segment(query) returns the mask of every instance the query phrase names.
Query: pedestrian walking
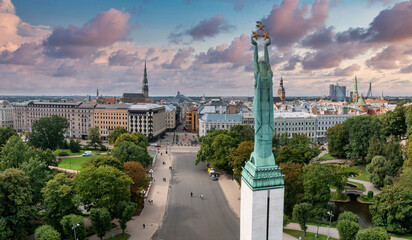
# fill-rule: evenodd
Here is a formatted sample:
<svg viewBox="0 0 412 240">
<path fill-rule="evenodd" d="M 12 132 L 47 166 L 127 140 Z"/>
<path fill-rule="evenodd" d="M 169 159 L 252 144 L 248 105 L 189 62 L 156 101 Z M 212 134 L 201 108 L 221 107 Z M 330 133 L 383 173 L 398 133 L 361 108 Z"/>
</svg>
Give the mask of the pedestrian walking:
<svg viewBox="0 0 412 240">
<path fill-rule="evenodd" d="M 191 197 L 193 197 L 193 193 L 192 192 L 190 193 Z"/>
<path fill-rule="evenodd" d="M 145 229 L 145 224 L 143 224 L 143 229 Z"/>
<path fill-rule="evenodd" d="M 200 196 L 203 201 L 203 199 L 204 197 L 202 193 Z"/>
</svg>

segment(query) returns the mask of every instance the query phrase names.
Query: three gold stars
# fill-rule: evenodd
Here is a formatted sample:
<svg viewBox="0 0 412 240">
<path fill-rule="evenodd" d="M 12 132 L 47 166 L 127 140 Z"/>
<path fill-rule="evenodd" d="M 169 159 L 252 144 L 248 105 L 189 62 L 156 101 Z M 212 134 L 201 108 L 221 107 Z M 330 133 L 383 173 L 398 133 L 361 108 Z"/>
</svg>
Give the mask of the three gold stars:
<svg viewBox="0 0 412 240">
<path fill-rule="evenodd" d="M 270 39 L 269 34 L 270 33 L 265 32 L 264 29 L 264 25 L 261 23 L 263 22 L 257 21 L 257 23 L 256 27 L 258 28 L 256 32 L 252 31 L 253 36 L 252 37 L 256 39 L 257 41 L 259 37 L 263 37 L 265 39 L 263 40 Z M 264 32 L 261 34 L 259 34 L 259 30 L 260 31 Z"/>
</svg>

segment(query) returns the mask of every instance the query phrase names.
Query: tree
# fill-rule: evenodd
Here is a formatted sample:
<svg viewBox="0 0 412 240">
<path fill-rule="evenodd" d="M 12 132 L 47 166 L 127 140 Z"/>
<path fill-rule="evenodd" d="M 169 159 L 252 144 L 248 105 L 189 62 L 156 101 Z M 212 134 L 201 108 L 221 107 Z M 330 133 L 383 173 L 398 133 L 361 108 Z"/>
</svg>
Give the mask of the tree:
<svg viewBox="0 0 412 240">
<path fill-rule="evenodd" d="M 99 127 L 97 126 L 93 128 L 90 128 L 89 130 L 89 134 L 87 138 L 89 141 L 89 145 L 95 148 L 95 149 L 102 144 L 102 139 L 100 138 Z"/>
<path fill-rule="evenodd" d="M 381 192 L 375 196 L 376 202 L 370 206 L 370 212 L 372 216 L 372 221 L 375 226 L 382 227 L 386 229 L 391 232 L 403 233 L 407 233 L 412 231 L 412 192 L 398 185 L 393 185 L 389 186 L 385 186 Z"/>
<path fill-rule="evenodd" d="M 403 155 L 401 147 L 399 143 L 395 137 L 394 136 L 390 136 L 387 145 L 386 143 L 385 151 L 388 163 L 391 165 L 391 169 L 390 176 L 394 176 L 398 173 L 402 166 L 404 161 L 403 159 Z"/>
<path fill-rule="evenodd" d="M 228 130 L 218 130 L 211 128 L 213 129 L 208 130 L 208 134 L 199 138 L 199 141 L 201 145 L 199 150 L 197 154 L 197 158 L 196 158 L 195 162 L 196 166 L 199 162 L 206 162 L 206 164 L 209 164 L 215 150 L 212 146 L 213 141 L 215 137 L 221 134 L 228 134 Z"/>
<path fill-rule="evenodd" d="M 146 171 L 142 165 L 138 162 L 125 162 L 124 164 L 124 168 L 123 172 L 129 176 L 132 180 L 132 184 L 130 187 L 131 197 L 132 201 L 137 202 L 140 197 L 140 191 L 143 190 L 147 190 L 148 187 L 150 182 L 150 178 L 146 175 Z"/>
<path fill-rule="evenodd" d="M 368 152 L 369 144 L 370 139 L 375 135 L 380 139 L 384 139 L 384 132 L 381 123 L 376 116 L 365 115 L 361 115 L 347 119 L 343 123 L 343 128 L 348 134 L 349 143 L 345 147 L 346 156 L 351 159 L 365 158 Z"/>
<path fill-rule="evenodd" d="M 119 170 L 123 170 L 123 165 L 117 158 L 110 156 L 94 156 L 89 158 L 83 163 L 83 167 L 85 168 L 89 167 L 93 167 L 97 168 L 104 165 L 111 166 Z"/>
<path fill-rule="evenodd" d="M 356 240 L 386 240 L 387 238 L 387 233 L 385 229 L 380 227 L 376 227 L 378 228 L 371 228 L 363 229 L 359 230 L 357 234 L 356 235 Z"/>
<path fill-rule="evenodd" d="M 0 239 L 19 239 L 25 233 L 24 229 L 30 225 L 30 220 L 36 216 L 37 211 L 32 199 L 32 194 L 29 183 L 29 178 L 25 175 L 23 171 L 12 168 L 10 168 L 0 173 Z"/>
<path fill-rule="evenodd" d="M 36 158 L 40 160 L 46 164 L 48 166 L 57 166 L 58 164 L 58 160 L 57 162 L 56 156 L 51 149 L 41 150 L 43 149 L 37 149 L 35 153 L 36 154 Z"/>
<path fill-rule="evenodd" d="M 383 141 L 376 136 L 373 136 L 370 141 L 369 144 L 368 152 L 366 158 L 366 162 L 369 163 L 372 161 L 373 157 L 378 156 L 383 156 L 385 153 L 385 145 Z"/>
<path fill-rule="evenodd" d="M 281 169 L 281 173 L 284 174 L 284 186 L 285 190 L 284 207 L 284 211 L 286 215 L 291 216 L 293 211 L 293 207 L 297 204 L 302 202 L 304 197 L 303 176 L 303 169 L 302 165 L 295 163 L 289 162 L 285 163 L 278 164 Z"/>
<path fill-rule="evenodd" d="M 152 159 L 150 155 L 148 154 L 147 149 L 135 144 L 134 142 L 124 141 L 125 142 L 120 142 L 114 149 L 112 154 L 115 158 L 119 159 L 120 162 L 125 163 L 123 162 L 134 161 L 139 162 L 145 167 L 151 164 L 152 163 Z"/>
<path fill-rule="evenodd" d="M 104 165 L 97 168 L 91 167 L 82 170 L 74 179 L 75 188 L 83 203 L 88 210 L 93 207 L 102 208 L 107 208 L 112 213 L 114 213 L 116 209 L 116 205 L 121 201 L 125 201 L 129 200 L 130 193 L 129 191 L 129 187 L 132 181 L 129 177 L 119 170 L 110 166 Z"/>
<path fill-rule="evenodd" d="M 77 195 L 73 187 L 73 180 L 69 178 L 63 173 L 58 173 L 60 174 L 55 175 L 53 179 L 47 182 L 45 187 L 42 189 L 43 199 L 44 217 L 48 222 L 50 224 L 54 226 L 55 228 L 60 229 L 61 227 L 59 224 L 61 219 L 65 216 L 69 214 L 80 214 L 80 211 L 78 209 L 78 203 L 75 197 Z"/>
<path fill-rule="evenodd" d="M 29 158 L 31 159 L 27 162 L 22 163 L 20 169 L 25 172 L 26 176 L 28 176 L 33 197 L 33 203 L 35 204 L 41 201 L 42 200 L 42 196 L 41 192 L 42 188 L 46 186 L 46 182 L 53 178 L 53 175 L 52 175 L 48 166 L 37 158 Z"/>
<path fill-rule="evenodd" d="M 307 203 L 302 203 L 295 205 L 293 209 L 293 219 L 298 222 L 301 228 L 304 232 L 304 236 L 306 236 L 307 225 L 306 227 L 306 225 L 309 220 L 311 217 L 311 205 Z"/>
<path fill-rule="evenodd" d="M 113 145 L 116 141 L 119 136 L 125 133 L 127 133 L 127 130 L 125 128 L 118 126 L 119 127 L 115 127 L 109 134 L 107 138 L 108 139 L 108 143 Z"/>
<path fill-rule="evenodd" d="M 10 127 L 2 128 L 4 127 L 0 127 L 0 148 L 4 146 L 7 142 L 10 137 L 13 136 L 18 136 L 17 133 L 17 131 L 13 128 L 9 126 Z"/>
<path fill-rule="evenodd" d="M 405 122 L 407 129 L 406 136 L 408 136 L 412 134 L 412 105 L 410 105 L 406 108 L 405 115 Z"/>
<path fill-rule="evenodd" d="M 210 165 L 217 169 L 223 170 L 226 171 L 231 172 L 232 170 L 229 164 L 229 154 L 235 149 L 237 145 L 235 139 L 232 137 L 226 134 L 220 134 L 214 139 L 211 146 L 214 150 L 210 163 Z"/>
<path fill-rule="evenodd" d="M 312 146 L 311 148 L 311 143 L 309 138 L 304 134 L 293 134 L 293 135 L 288 144 L 292 149 L 297 149 L 301 154 L 304 159 L 304 163 L 309 163 L 312 159 L 319 155 L 321 151 L 320 150 L 319 146 Z"/>
<path fill-rule="evenodd" d="M 1 150 L 0 157 L 1 155 L 0 164 L 0 170 L 4 170 L 8 168 L 18 168 L 23 162 L 27 161 L 32 157 L 35 155 L 28 145 L 21 140 L 20 137 L 16 136 L 12 136 L 3 147 Z"/>
<path fill-rule="evenodd" d="M 375 186 L 380 187 L 384 186 L 384 180 L 386 176 L 386 175 L 390 175 L 392 171 L 391 168 L 390 163 L 382 156 L 375 156 L 370 164 L 368 164 L 366 170 L 370 173 L 369 178 L 369 179 Z"/>
<path fill-rule="evenodd" d="M 76 153 L 80 152 L 80 143 L 77 139 L 76 141 L 73 137 L 70 139 L 69 148 L 70 149 L 72 153 Z"/>
<path fill-rule="evenodd" d="M 85 225 L 83 218 L 81 215 L 70 214 L 65 216 L 64 216 L 60 222 L 63 232 L 65 236 L 65 239 L 76 239 L 83 240 L 86 238 L 86 234 Z M 76 238 L 74 238 L 74 235 L 73 226 L 76 226 L 75 230 L 76 232 Z"/>
<path fill-rule="evenodd" d="M 111 229 L 111 217 L 108 210 L 105 208 L 92 208 L 90 212 L 90 218 L 92 225 L 93 228 L 98 237 L 102 240 L 105 233 Z"/>
<path fill-rule="evenodd" d="M 241 142 L 235 150 L 229 154 L 230 163 L 230 167 L 234 169 L 234 175 L 241 176 L 242 171 L 242 167 L 244 167 L 245 163 L 249 160 L 250 156 L 254 149 L 254 143 L 251 141 L 243 141 L 245 142 Z"/>
<path fill-rule="evenodd" d="M 349 211 L 344 211 L 343 213 L 339 214 L 338 221 L 347 220 L 357 223 L 359 223 L 359 216 Z"/>
<path fill-rule="evenodd" d="M 305 200 L 312 204 L 316 206 L 326 206 L 330 198 L 330 189 L 329 185 L 330 181 L 330 172 L 327 167 L 323 165 L 318 163 L 314 163 L 309 165 L 304 168 L 303 180 L 304 190 L 304 196 Z"/>
<path fill-rule="evenodd" d="M 344 129 L 342 124 L 339 123 L 332 127 L 327 130 L 326 135 L 326 136 L 328 140 L 328 152 L 332 155 L 338 158 L 344 158 L 346 157 L 345 146 L 349 143 L 349 139 L 348 134 Z"/>
<path fill-rule="evenodd" d="M 383 128 L 387 136 L 393 135 L 399 138 L 405 135 L 407 128 L 407 126 L 405 120 L 405 107 L 399 106 L 397 106 L 394 111 L 389 111 L 384 114 L 380 115 L 379 119 L 381 120 Z"/>
<path fill-rule="evenodd" d="M 343 220 L 338 220 L 337 228 L 339 233 L 340 239 L 343 240 L 351 240 L 355 239 L 355 237 L 360 228 L 358 224 L 358 223 L 345 219 Z"/>
<path fill-rule="evenodd" d="M 29 142 L 32 145 L 39 148 L 46 149 L 48 148 L 54 150 L 59 146 L 61 146 L 64 140 L 64 136 L 67 129 L 69 125 L 67 119 L 58 115 L 54 115 L 50 117 L 44 117 L 34 121 L 31 134 L 28 136 Z"/>
<path fill-rule="evenodd" d="M 340 193 L 344 190 L 345 185 L 347 181 L 347 175 L 345 171 L 345 167 L 347 167 L 346 165 L 330 164 L 326 164 L 328 165 L 324 165 L 328 168 L 329 172 L 329 184 L 335 188 L 336 188 L 337 192 Z"/>
<path fill-rule="evenodd" d="M 148 145 L 148 143 L 147 139 L 142 133 L 138 132 L 134 133 L 124 133 L 119 136 L 115 142 L 114 145 L 115 148 L 119 146 L 120 143 L 127 142 L 131 142 L 142 148 L 146 149 Z"/>
<path fill-rule="evenodd" d="M 301 153 L 298 149 L 291 148 L 291 147 L 287 145 L 282 147 L 281 147 L 277 155 L 276 156 L 276 162 L 280 164 L 281 163 L 285 163 L 290 162 L 294 163 L 303 164 L 305 160 Z"/>
<path fill-rule="evenodd" d="M 124 237 L 124 232 L 127 226 L 127 222 L 131 220 L 136 210 L 137 206 L 136 204 L 132 202 L 127 202 L 123 201 L 119 203 L 117 207 L 117 217 L 119 221 L 120 227 L 122 229 L 122 233 Z"/>
<path fill-rule="evenodd" d="M 249 141 L 253 142 L 254 140 L 254 129 L 249 125 L 235 125 L 230 128 L 229 135 L 235 139 L 238 144 L 245 141 Z"/>
<path fill-rule="evenodd" d="M 35 239 L 38 240 L 60 240 L 61 238 L 61 236 L 59 232 L 55 230 L 52 226 L 48 225 L 43 225 L 39 227 L 38 227 L 35 232 Z"/>
</svg>

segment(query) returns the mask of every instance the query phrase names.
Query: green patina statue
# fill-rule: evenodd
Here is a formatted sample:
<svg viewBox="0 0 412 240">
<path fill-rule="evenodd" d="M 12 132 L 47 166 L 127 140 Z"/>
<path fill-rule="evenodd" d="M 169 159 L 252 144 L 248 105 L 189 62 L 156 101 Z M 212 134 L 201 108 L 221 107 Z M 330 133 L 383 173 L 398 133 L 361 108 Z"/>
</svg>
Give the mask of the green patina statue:
<svg viewBox="0 0 412 240">
<path fill-rule="evenodd" d="M 255 122 L 255 137 L 254 150 L 251 155 L 242 172 L 242 179 L 254 190 L 277 188 L 283 187 L 283 176 L 280 172 L 280 168 L 276 165 L 274 156 L 272 152 L 272 141 L 274 125 L 273 112 L 273 81 L 272 83 L 273 73 L 269 62 L 268 47 L 271 43 L 271 39 L 268 37 L 268 33 L 263 31 L 263 26 L 260 22 L 257 26 L 259 29 L 257 32 L 253 32 L 253 36 L 251 39 L 251 43 L 255 46 L 254 51 L 254 76 L 255 80 L 254 87 L 254 93 L 253 110 Z M 257 43 L 253 38 L 257 39 L 261 36 L 265 39 L 263 40 L 269 39 L 264 45 L 264 61 L 258 61 L 258 50 Z M 259 35 L 259 31 L 260 29 L 263 33 L 263 35 Z"/>
</svg>

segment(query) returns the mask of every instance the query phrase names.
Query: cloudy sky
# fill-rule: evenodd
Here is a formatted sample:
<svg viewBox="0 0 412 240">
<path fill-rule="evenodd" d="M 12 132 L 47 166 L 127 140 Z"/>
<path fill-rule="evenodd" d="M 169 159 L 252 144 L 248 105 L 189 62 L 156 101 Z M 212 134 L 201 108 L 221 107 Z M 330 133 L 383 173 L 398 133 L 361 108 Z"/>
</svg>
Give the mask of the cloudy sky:
<svg viewBox="0 0 412 240">
<path fill-rule="evenodd" d="M 186 95 L 215 95 L 236 96 L 253 94 L 252 51 L 250 40 L 251 32 L 256 30 L 255 21 L 262 21 L 272 40 L 270 51 L 270 62 L 274 75 L 274 86 L 276 91 L 280 77 L 285 81 L 286 94 L 290 96 L 328 94 L 328 84 L 337 82 L 352 91 L 354 75 L 358 76 L 360 92 L 366 94 L 369 82 L 373 83 L 373 91 L 377 95 L 412 95 L 412 1 L 370 0 L 206 0 L 86 0 L 57 1 L 53 0 L 0 0 L 0 95 L 80 95 L 95 94 L 97 88 L 105 95 L 120 95 L 124 92 L 140 92 L 144 61 L 147 60 L 150 96 L 175 95 L 179 90 Z"/>
</svg>

